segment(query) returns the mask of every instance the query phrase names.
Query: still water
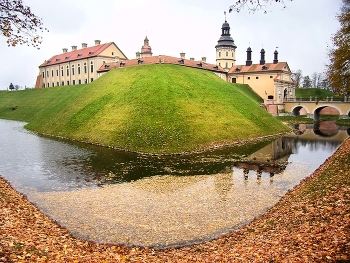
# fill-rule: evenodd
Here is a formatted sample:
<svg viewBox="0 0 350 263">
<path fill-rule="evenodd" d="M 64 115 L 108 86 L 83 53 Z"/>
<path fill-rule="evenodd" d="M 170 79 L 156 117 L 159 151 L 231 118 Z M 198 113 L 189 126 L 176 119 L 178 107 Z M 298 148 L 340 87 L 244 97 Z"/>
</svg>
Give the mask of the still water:
<svg viewBox="0 0 350 263">
<path fill-rule="evenodd" d="M 262 141 L 239 146 L 182 156 L 148 156 L 117 151 L 110 149 L 42 137 L 23 129 L 25 123 L 13 121 L 0 120 L 0 175 L 10 182 L 13 187 L 24 194 L 43 211 L 69 230 L 76 236 L 102 242 L 159 247 L 163 247 L 195 243 L 211 239 L 243 224 L 262 214 L 277 202 L 283 195 L 316 169 L 332 154 L 349 134 L 349 130 L 332 124 L 318 125 L 316 129 L 303 125 L 294 128 L 296 132 L 273 141 Z"/>
</svg>

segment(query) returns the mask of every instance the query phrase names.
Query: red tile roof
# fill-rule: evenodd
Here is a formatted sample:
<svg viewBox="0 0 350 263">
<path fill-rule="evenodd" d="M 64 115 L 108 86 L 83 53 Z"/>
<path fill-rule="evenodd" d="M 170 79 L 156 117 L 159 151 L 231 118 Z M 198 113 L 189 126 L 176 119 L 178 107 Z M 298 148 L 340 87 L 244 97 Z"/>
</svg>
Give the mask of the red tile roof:
<svg viewBox="0 0 350 263">
<path fill-rule="evenodd" d="M 219 72 L 225 73 L 222 67 L 212 64 L 206 63 L 202 61 L 198 61 L 167 56 L 163 55 L 158 56 L 146 57 L 145 58 L 126 60 L 121 60 L 117 62 L 105 63 L 99 68 L 97 72 L 104 72 L 108 71 L 113 68 L 117 68 L 133 66 L 137 66 L 142 61 L 141 65 L 150 64 L 170 64 L 181 65 L 189 67 L 204 69 Z"/>
<path fill-rule="evenodd" d="M 286 65 L 289 72 L 289 68 L 287 62 L 279 62 L 275 64 L 273 63 L 265 63 L 264 65 L 256 64 L 252 64 L 251 66 L 241 65 L 236 65 L 231 68 L 228 73 L 231 74 L 238 73 L 236 74 L 243 73 L 261 72 L 274 71 L 282 71 Z"/>
<path fill-rule="evenodd" d="M 67 62 L 78 60 L 86 58 L 95 57 L 97 56 L 107 48 L 112 45 L 114 44 L 115 46 L 114 42 L 110 42 L 108 43 L 102 44 L 84 48 L 68 52 L 53 56 L 48 60 L 41 64 L 39 67 L 43 67 L 62 63 Z M 125 58 L 127 58 L 123 53 L 121 50 L 121 52 Z M 120 50 L 118 47 L 117 48 Z"/>
</svg>

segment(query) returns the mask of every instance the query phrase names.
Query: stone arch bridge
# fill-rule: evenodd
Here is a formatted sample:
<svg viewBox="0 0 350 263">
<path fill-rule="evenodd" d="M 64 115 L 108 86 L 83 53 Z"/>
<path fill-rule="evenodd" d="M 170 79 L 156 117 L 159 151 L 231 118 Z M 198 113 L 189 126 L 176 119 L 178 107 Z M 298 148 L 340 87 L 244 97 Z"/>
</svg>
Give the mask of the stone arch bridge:
<svg viewBox="0 0 350 263">
<path fill-rule="evenodd" d="M 337 101 L 332 99 L 321 100 L 317 100 L 317 98 L 311 98 L 307 100 L 303 99 L 298 100 L 298 99 L 284 101 L 284 106 L 285 112 L 290 114 L 296 116 L 300 115 L 300 110 L 305 109 L 307 113 L 307 117 L 312 118 L 315 120 L 320 120 L 320 113 L 323 108 L 330 107 L 336 109 L 339 113 L 341 119 L 346 119 L 350 118 L 350 99 L 342 99 L 342 101 Z"/>
</svg>

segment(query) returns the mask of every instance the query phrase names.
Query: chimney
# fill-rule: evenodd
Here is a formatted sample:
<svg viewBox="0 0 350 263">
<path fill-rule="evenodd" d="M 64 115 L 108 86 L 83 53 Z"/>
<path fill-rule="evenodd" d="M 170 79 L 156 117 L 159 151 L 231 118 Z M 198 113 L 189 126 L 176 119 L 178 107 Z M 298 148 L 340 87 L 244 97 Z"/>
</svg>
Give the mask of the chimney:
<svg viewBox="0 0 350 263">
<path fill-rule="evenodd" d="M 140 58 L 140 52 L 136 52 L 136 57 L 137 59 Z"/>
<path fill-rule="evenodd" d="M 191 56 L 190 60 L 194 61 L 194 58 L 192 57 Z"/>
<path fill-rule="evenodd" d="M 95 40 L 95 46 L 100 45 L 101 41 L 99 40 Z"/>
<path fill-rule="evenodd" d="M 265 51 L 262 47 L 260 54 L 261 53 L 260 65 L 264 65 L 265 63 Z"/>
<path fill-rule="evenodd" d="M 77 46 L 72 46 L 72 51 L 76 51 L 77 50 Z"/>
<path fill-rule="evenodd" d="M 66 48 L 61 49 L 63 50 L 63 53 L 67 53 L 68 49 Z"/>
<path fill-rule="evenodd" d="M 276 50 L 275 49 L 274 56 L 273 64 L 277 64 L 278 62 L 278 51 Z"/>
<path fill-rule="evenodd" d="M 247 55 L 246 66 L 251 66 L 252 64 L 251 55 L 252 51 L 250 47 L 248 47 L 246 53 L 247 51 Z"/>
<path fill-rule="evenodd" d="M 84 48 L 82 49 L 87 48 L 87 43 L 82 43 L 82 48 Z"/>
<path fill-rule="evenodd" d="M 185 59 L 185 53 L 183 52 L 180 53 L 180 58 Z"/>
<path fill-rule="evenodd" d="M 206 63 L 206 57 L 202 57 L 202 62 Z"/>
</svg>

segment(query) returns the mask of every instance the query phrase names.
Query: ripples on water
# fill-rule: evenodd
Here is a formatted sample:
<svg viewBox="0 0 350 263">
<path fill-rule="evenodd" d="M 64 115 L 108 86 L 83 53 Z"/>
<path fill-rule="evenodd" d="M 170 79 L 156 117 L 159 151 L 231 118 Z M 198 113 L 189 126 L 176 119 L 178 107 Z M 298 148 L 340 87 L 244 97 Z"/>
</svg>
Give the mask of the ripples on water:
<svg viewBox="0 0 350 263">
<path fill-rule="evenodd" d="M 77 236 L 103 242 L 121 243 L 160 247 L 191 243 L 210 239 L 253 219 L 275 204 L 286 192 L 301 181 L 305 176 L 309 175 L 335 151 L 347 134 L 341 132 L 325 140 L 306 127 L 300 135 L 289 136 L 276 140 L 183 156 L 145 156 L 82 144 L 44 138 L 27 131 L 23 127 L 24 123 L 11 121 L 0 120 L 0 141 L 2 148 L 0 156 L 0 174 L 46 213 Z"/>
</svg>

